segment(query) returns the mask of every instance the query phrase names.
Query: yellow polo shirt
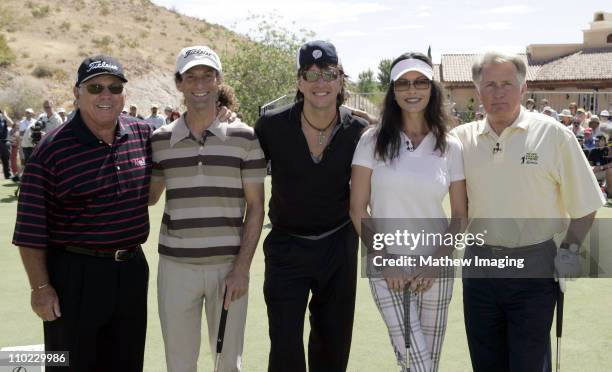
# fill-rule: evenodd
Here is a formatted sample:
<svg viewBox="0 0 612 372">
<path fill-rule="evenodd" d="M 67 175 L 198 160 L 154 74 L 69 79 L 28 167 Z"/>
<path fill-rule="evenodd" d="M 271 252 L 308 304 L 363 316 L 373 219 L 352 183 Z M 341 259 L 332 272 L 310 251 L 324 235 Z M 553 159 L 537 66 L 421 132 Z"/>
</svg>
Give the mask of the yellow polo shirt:
<svg viewBox="0 0 612 372">
<path fill-rule="evenodd" d="M 515 247 L 541 243 L 564 229 L 563 219 L 582 217 L 599 209 L 605 202 L 595 177 L 577 141 L 571 131 L 555 120 L 542 114 L 529 112 L 522 106 L 520 113 L 516 120 L 498 136 L 492 129 L 487 119 L 466 124 L 455 128 L 452 132 L 462 143 L 468 199 L 468 211 L 470 219 L 480 219 L 470 230 L 488 230 L 484 237 L 487 244 Z"/>
</svg>

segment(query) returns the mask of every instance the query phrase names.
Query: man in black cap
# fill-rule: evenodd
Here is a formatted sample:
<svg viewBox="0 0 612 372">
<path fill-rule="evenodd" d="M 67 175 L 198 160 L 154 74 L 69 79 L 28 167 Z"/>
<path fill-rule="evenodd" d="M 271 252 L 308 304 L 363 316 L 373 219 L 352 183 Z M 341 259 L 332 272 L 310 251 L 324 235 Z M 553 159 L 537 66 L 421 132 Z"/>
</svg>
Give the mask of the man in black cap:
<svg viewBox="0 0 612 372">
<path fill-rule="evenodd" d="M 62 127 L 43 138 L 28 161 L 22 179 L 13 244 L 18 245 L 31 287 L 31 304 L 34 311 L 44 322 L 45 350 L 49 352 L 69 351 L 69 367 L 47 367 L 46 371 L 142 371 L 145 345 L 148 266 L 140 245 L 146 241 L 149 231 L 147 202 L 151 171 L 150 128 L 147 124 L 120 114 L 125 104 L 124 85 L 127 81 L 120 63 L 109 56 L 95 56 L 84 60 L 78 70 L 77 80 L 73 90 L 77 103 L 75 115 Z"/>
<path fill-rule="evenodd" d="M 265 268 L 264 294 L 267 306 L 271 344 L 268 371 L 306 371 L 303 337 L 304 315 L 310 293 L 312 295 L 310 303 L 309 371 L 345 371 L 348 363 L 352 333 L 355 297 L 358 240 L 349 216 L 349 184 L 353 153 L 361 133 L 367 124 L 363 119 L 353 116 L 350 110 L 343 107 L 345 77 L 334 46 L 326 41 L 313 41 L 302 45 L 298 52 L 297 95 L 294 104 L 268 112 L 257 121 L 255 129 L 267 159 L 271 161 L 272 173 L 272 192 L 268 214 L 273 227 L 264 242 Z"/>
</svg>

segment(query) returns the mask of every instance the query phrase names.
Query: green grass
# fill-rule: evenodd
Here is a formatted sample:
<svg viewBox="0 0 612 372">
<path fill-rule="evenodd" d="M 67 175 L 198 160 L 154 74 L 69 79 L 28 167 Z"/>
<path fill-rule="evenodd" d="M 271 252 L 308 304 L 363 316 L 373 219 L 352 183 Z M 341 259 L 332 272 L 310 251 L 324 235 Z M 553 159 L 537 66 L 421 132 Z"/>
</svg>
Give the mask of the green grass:
<svg viewBox="0 0 612 372">
<path fill-rule="evenodd" d="M 609 371 L 612 360 L 612 279 L 581 279 L 570 284 L 566 297 L 562 357 L 563 371 Z M 0 347 L 43 343 L 41 322 L 31 310 L 29 285 L 16 248 L 10 245 L 15 219 L 16 202 L 12 195 L 14 188 L 10 182 L 0 183 L 0 216 L 4 223 L 0 227 L 5 247 L 0 252 L 0 292 L 2 296 L 0 303 Z M 358 282 L 357 301 L 351 357 L 348 371 L 398 371 L 385 327 L 373 302 L 366 279 L 360 278 Z M 250 298 L 243 358 L 243 371 L 266 371 L 269 346 L 266 309 L 263 297 L 263 284 L 264 262 L 260 243 L 251 270 Z M 166 371 L 162 337 L 157 313 L 156 282 L 158 256 L 156 246 L 163 206 L 162 201 L 151 210 L 151 235 L 144 248 L 151 268 L 149 299 L 149 310 L 145 364 L 145 370 L 149 372 Z M 443 352 L 441 371 L 471 371 L 463 321 L 461 286 L 460 280 L 456 279 Z M 203 328 L 199 368 L 203 371 L 212 370 L 212 359 L 207 344 L 207 331 Z M 602 208 L 598 216 L 612 219 L 612 208 Z M 555 356 L 553 325 L 553 361 Z M 601 247 L 602 252 L 611 247 Z M 264 236 L 270 230 L 264 229 Z"/>
</svg>

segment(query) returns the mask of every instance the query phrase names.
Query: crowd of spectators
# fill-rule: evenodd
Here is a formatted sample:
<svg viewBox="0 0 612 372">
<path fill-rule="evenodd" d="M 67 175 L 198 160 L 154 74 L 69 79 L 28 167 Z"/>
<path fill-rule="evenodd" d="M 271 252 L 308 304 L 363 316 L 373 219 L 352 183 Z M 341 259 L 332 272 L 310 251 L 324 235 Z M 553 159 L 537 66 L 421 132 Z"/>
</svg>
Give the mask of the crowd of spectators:
<svg viewBox="0 0 612 372">
<path fill-rule="evenodd" d="M 0 110 L 0 156 L 5 179 L 10 179 L 19 183 L 21 173 L 34 148 L 42 136 L 58 127 L 72 117 L 73 112 L 67 113 L 63 107 L 55 108 L 52 100 L 46 100 L 41 105 L 42 111 L 37 113 L 31 108 L 25 109 L 21 120 L 13 120 L 6 110 Z M 181 114 L 179 108 L 168 105 L 164 109 L 164 114 L 159 113 L 159 105 L 153 103 L 150 107 L 150 114 L 146 118 L 139 114 L 137 104 L 132 104 L 121 112 L 125 115 L 134 117 L 147 122 L 155 130 L 180 118 Z M 219 105 L 227 107 L 234 112 L 238 112 L 239 106 L 235 93 L 229 85 L 221 84 L 219 88 Z"/>
<path fill-rule="evenodd" d="M 544 99 L 540 100 L 539 109 L 536 108 L 535 101 L 531 98 L 526 101 L 525 106 L 527 110 L 534 112 L 539 112 L 554 118 L 570 129 L 575 136 L 595 174 L 603 189 L 607 189 L 607 196 L 612 198 L 612 164 L 611 159 L 612 137 L 612 122 L 609 111 L 605 109 L 601 110 L 598 115 L 578 106 L 575 102 L 570 103 L 567 108 L 562 108 L 559 112 L 550 106 L 548 100 Z"/>
</svg>

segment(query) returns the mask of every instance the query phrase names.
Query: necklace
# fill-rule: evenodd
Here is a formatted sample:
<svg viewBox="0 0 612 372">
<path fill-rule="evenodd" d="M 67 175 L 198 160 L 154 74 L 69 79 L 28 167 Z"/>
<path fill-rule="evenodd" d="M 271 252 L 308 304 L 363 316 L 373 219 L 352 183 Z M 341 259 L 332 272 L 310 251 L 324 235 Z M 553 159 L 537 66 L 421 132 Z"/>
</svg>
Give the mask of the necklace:
<svg viewBox="0 0 612 372">
<path fill-rule="evenodd" d="M 303 116 L 307 124 L 312 128 L 318 131 L 318 137 L 317 135 L 318 143 L 319 145 L 323 145 L 326 139 L 326 137 L 325 133 L 331 126 L 336 120 L 337 116 L 337 111 L 333 118 L 326 127 L 322 129 L 315 126 L 309 121 L 304 112 L 302 112 L 302 116 Z"/>
</svg>

